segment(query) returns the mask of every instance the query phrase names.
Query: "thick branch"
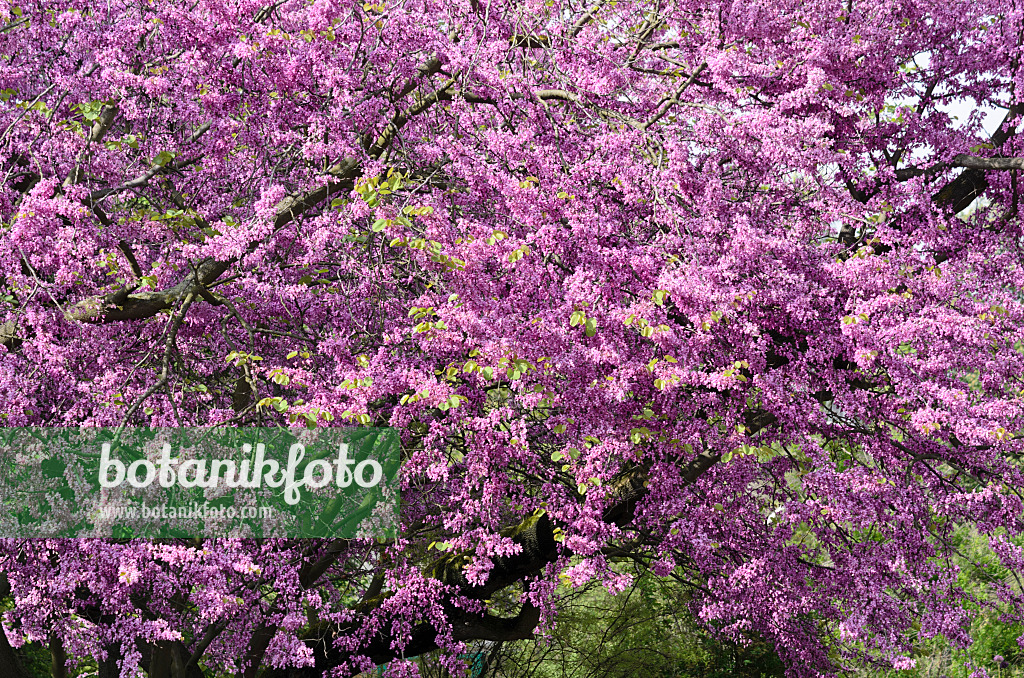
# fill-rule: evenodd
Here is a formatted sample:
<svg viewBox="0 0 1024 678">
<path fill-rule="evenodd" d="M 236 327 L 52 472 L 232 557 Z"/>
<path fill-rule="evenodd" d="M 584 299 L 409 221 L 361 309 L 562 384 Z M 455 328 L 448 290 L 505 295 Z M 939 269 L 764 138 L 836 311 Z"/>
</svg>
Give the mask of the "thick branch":
<svg viewBox="0 0 1024 678">
<path fill-rule="evenodd" d="M 199 285 L 205 287 L 214 281 L 230 267 L 230 262 L 220 262 L 210 259 L 201 263 L 196 269 L 197 275 L 188 277 L 172 287 L 165 290 L 132 294 L 125 288 L 101 297 L 94 297 L 78 303 L 68 311 L 68 319 L 94 323 L 112 321 L 141 319 L 151 317 L 164 310 L 171 309 L 179 299 L 190 292 L 196 293 Z"/>
<path fill-rule="evenodd" d="M 607 0 L 599 0 L 576 22 L 570 32 L 571 37 L 575 37 L 590 23 L 595 19 L 599 11 L 607 2 Z"/>
<path fill-rule="evenodd" d="M 956 156 L 950 164 L 941 163 L 927 169 L 912 168 L 896 171 L 897 179 L 904 180 L 917 176 L 929 175 L 950 167 L 963 167 L 967 169 L 932 196 L 935 203 L 956 213 L 963 211 L 988 188 L 988 182 L 985 176 L 985 169 L 1015 169 L 1011 167 L 984 166 L 988 164 L 996 164 L 1001 160 L 1017 160 L 1013 158 L 978 158 L 961 154 Z M 990 141 L 992 147 L 997 149 L 1016 133 L 1016 119 L 1024 109 L 1019 106 L 1013 106 L 1008 112 Z"/>
<path fill-rule="evenodd" d="M 989 170 L 1009 170 L 1024 169 L 1024 158 L 1016 157 L 993 157 L 989 158 L 972 156 L 962 154 L 955 156 L 950 166 L 974 169 Z"/>
<path fill-rule="evenodd" d="M 903 181 L 921 176 L 930 177 L 950 168 L 959 168 L 983 170 L 1011 170 L 1024 169 L 1024 158 L 1014 157 L 984 157 L 959 154 L 949 162 L 938 163 L 926 168 L 913 167 L 897 170 L 896 175 L 898 180 Z"/>
</svg>

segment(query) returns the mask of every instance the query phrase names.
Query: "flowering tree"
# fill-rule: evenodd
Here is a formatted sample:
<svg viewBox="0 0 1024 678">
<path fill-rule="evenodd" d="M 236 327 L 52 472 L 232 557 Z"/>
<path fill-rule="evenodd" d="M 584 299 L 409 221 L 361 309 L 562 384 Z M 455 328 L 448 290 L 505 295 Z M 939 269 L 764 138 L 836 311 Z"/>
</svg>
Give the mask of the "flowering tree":
<svg viewBox="0 0 1024 678">
<path fill-rule="evenodd" d="M 1023 569 L 1021 467 L 1024 282 L 1017 186 L 1023 14 L 1016 0 L 816 0 L 735 3 L 682 0 L 344 2 L 334 0 L 17 0 L 0 7 L 0 410 L 4 426 L 348 425 L 396 427 L 403 434 L 402 531 L 398 540 L 6 541 L 0 566 L 14 602 L 0 637 L 0 672 L 17 676 L 10 645 L 34 639 L 50 647 L 56 677 L 81 657 L 96 657 L 101 678 L 145 674 L 153 678 L 342 676 L 388 661 L 393 676 L 414 671 L 399 659 L 441 647 L 454 669 L 466 641 L 527 638 L 551 624 L 558 585 L 600 580 L 613 592 L 630 584 L 611 559 L 627 558 L 693 589 L 693 614 L 728 637 L 765 637 L 798 677 L 828 673 L 865 659 L 907 668 L 912 639 L 940 634 L 965 645 L 968 616 L 951 557 L 953 530 L 973 524 L 1011 572 Z M 996 581 L 992 592 L 1009 615 L 1022 613 L 1021 588 Z M 989 136 L 979 111 L 994 110 L 1001 123 Z"/>
</svg>

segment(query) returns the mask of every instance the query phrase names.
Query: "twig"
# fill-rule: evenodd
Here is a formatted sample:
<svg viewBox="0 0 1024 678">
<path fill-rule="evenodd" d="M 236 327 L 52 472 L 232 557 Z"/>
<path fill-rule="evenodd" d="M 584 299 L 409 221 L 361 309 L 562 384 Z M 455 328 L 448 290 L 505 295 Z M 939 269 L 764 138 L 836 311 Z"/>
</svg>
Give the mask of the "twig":
<svg viewBox="0 0 1024 678">
<path fill-rule="evenodd" d="M 170 324 L 167 337 L 165 343 L 161 366 L 161 374 L 157 381 L 146 390 L 129 408 L 124 415 L 121 423 L 115 431 L 114 436 L 115 440 L 119 439 L 121 434 L 130 418 L 147 399 L 167 382 L 169 373 L 170 359 L 176 344 L 176 338 L 181 325 L 189 308 L 195 299 L 194 291 L 189 291 L 185 296 L 181 306 Z"/>
<path fill-rule="evenodd" d="M 13 127 L 21 121 L 38 101 L 52 90 L 53 90 L 56 84 L 52 84 L 36 97 L 12 123 L 11 123 L 0 137 L 0 142 L 6 137 Z"/>
</svg>

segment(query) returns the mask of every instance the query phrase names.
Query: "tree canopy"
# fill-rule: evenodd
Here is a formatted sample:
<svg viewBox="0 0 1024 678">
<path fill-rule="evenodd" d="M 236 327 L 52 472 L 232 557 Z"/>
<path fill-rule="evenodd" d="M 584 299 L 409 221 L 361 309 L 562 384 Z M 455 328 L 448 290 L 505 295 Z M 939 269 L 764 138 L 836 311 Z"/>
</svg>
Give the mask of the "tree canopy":
<svg viewBox="0 0 1024 678">
<path fill-rule="evenodd" d="M 153 678 L 342 676 L 386 662 L 395 677 L 414 670 L 400 659 L 440 648 L 455 669 L 465 641 L 528 638 L 553 624 L 558 586 L 600 581 L 613 593 L 631 582 L 612 560 L 626 558 L 686 589 L 694 617 L 734 640 L 755 635 L 774 645 L 794 677 L 828 674 L 867 660 L 908 668 L 913 635 L 968 643 L 967 594 L 958 582 L 953 534 L 967 524 L 984 536 L 1007 571 L 1021 572 L 1024 288 L 1018 181 L 1024 15 L 1016 0 L 595 0 L 277 0 L 17 0 L 0 6 L 0 414 L 5 427 L 279 425 L 394 427 L 402 432 L 402 531 L 396 540 L 6 540 L 0 566 L 15 605 L 4 619 L 8 639 L 48 644 L 58 677 L 66 660 L 96 656 L 100 678 L 145 674 Z M 990 587 L 1007 615 L 1020 618 L 1022 588 L 998 579 Z M 0 633 L 0 666 L 14 675 L 12 652 Z"/>
</svg>

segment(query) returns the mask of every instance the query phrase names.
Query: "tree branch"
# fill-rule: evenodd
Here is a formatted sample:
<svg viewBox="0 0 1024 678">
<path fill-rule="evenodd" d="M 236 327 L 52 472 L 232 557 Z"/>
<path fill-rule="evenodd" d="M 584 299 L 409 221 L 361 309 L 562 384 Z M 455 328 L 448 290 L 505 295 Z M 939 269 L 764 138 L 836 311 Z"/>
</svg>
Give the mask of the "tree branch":
<svg viewBox="0 0 1024 678">
<path fill-rule="evenodd" d="M 937 205 L 948 208 L 956 214 L 965 209 L 988 188 L 988 182 L 985 176 L 985 169 L 1002 169 L 997 167 L 988 168 L 980 167 L 973 164 L 951 165 L 944 166 L 940 164 L 924 170 L 913 168 L 896 171 L 897 180 L 905 180 L 910 178 L 940 171 L 950 166 L 965 167 L 967 169 L 932 196 Z M 1016 133 L 1015 119 L 1024 111 L 1024 106 L 1012 106 L 989 142 L 993 148 L 999 148 L 1012 136 Z M 967 163 L 985 160 L 993 161 L 998 159 L 989 159 L 973 158 L 962 154 L 955 157 L 953 162 L 961 161 Z"/>
<path fill-rule="evenodd" d="M 959 167 L 984 170 L 1005 170 L 1024 169 L 1024 158 L 1018 157 L 979 157 L 962 154 L 955 157 L 950 164 L 954 167 Z"/>
</svg>

